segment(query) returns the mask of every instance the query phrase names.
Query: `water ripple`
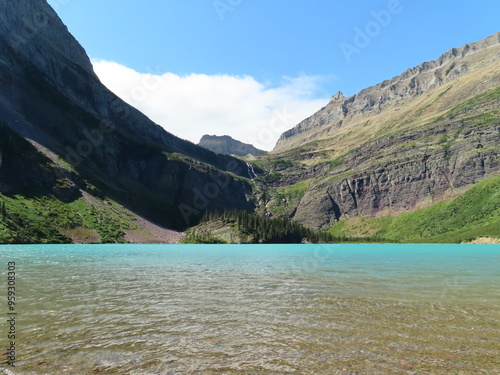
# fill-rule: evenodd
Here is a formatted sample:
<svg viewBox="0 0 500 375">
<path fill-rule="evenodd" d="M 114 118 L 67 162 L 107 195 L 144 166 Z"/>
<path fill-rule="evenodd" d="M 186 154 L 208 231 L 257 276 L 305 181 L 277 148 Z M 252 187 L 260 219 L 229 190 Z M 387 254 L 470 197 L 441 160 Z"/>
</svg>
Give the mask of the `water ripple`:
<svg viewBox="0 0 500 375">
<path fill-rule="evenodd" d="M 500 367 L 498 295 L 492 286 L 500 280 L 491 272 L 489 278 L 479 277 L 479 262 L 476 257 L 474 272 L 438 270 L 433 262 L 417 271 L 414 262 L 401 259 L 384 262 L 376 257 L 356 259 L 350 252 L 343 258 L 338 248 L 332 265 L 318 263 L 318 268 L 304 269 L 297 273 L 286 253 L 243 255 L 225 250 L 212 258 L 208 252 L 144 249 L 142 254 L 125 247 L 99 248 L 99 252 L 87 250 L 51 253 L 49 248 L 38 254 L 25 250 L 16 257 L 22 269 L 19 291 L 21 295 L 19 329 L 22 334 L 18 347 L 20 360 L 13 374 L 229 374 L 358 374 L 455 373 L 491 373 Z M 292 248 L 293 262 L 307 256 L 303 249 Z M 484 263 L 487 274 L 491 266 L 487 257 Z M 457 277 L 457 283 L 444 283 Z"/>
</svg>

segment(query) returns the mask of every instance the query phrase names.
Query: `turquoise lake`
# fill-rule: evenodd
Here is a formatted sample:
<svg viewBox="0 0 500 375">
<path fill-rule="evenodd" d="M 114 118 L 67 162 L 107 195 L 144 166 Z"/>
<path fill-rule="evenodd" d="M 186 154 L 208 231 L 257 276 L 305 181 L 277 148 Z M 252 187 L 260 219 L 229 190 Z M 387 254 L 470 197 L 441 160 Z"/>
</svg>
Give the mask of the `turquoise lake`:
<svg viewBox="0 0 500 375">
<path fill-rule="evenodd" d="M 2 354 L 7 351 L 9 330 L 7 297 L 8 263 L 15 262 L 16 322 L 16 367 L 7 367 L 5 353 L 0 361 L 0 374 L 145 374 L 460 374 L 500 374 L 500 245 L 80 245 L 45 246 L 0 246 L 0 346 Z"/>
</svg>

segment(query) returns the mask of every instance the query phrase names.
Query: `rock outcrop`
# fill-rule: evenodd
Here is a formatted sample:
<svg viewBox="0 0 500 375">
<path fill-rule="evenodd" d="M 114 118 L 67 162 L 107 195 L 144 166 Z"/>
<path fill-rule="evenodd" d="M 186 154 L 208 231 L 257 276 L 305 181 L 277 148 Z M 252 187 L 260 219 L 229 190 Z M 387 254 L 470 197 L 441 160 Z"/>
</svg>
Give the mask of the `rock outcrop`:
<svg viewBox="0 0 500 375">
<path fill-rule="evenodd" d="M 267 152 L 256 148 L 253 145 L 244 143 L 234 139 L 231 137 L 226 135 L 222 136 L 210 135 L 204 135 L 201 139 L 198 145 L 207 149 L 214 152 L 230 155 L 241 156 L 245 156 L 249 155 L 258 156 L 267 154 Z"/>
</svg>

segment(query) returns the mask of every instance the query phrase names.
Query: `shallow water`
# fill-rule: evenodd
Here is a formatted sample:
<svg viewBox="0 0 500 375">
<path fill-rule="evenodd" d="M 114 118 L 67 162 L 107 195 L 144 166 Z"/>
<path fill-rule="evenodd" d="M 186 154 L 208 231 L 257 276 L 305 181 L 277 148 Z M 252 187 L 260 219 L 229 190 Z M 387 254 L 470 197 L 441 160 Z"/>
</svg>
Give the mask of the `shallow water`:
<svg viewBox="0 0 500 375">
<path fill-rule="evenodd" d="M 7 311 L 5 293 L 7 261 L 15 260 L 17 269 L 16 291 L 18 296 L 17 313 L 16 368 L 7 368 L 14 374 L 361 374 L 499 374 L 500 368 L 500 246 L 460 245 L 242 245 L 74 246 L 1 247 L 0 252 L 1 293 L 0 312 Z M 6 346 L 7 326 L 3 318 L 0 333 L 2 349 Z"/>
</svg>

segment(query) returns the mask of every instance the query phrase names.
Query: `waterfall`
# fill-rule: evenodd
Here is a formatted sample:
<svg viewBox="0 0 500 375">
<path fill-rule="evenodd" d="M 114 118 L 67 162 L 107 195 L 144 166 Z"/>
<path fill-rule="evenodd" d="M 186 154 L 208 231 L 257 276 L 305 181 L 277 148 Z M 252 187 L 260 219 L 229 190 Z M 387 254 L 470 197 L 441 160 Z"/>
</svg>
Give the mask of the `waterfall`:
<svg viewBox="0 0 500 375">
<path fill-rule="evenodd" d="M 257 176 L 252 165 L 251 164 L 247 162 L 248 174 L 251 180 L 253 181 L 253 179 Z"/>
</svg>

